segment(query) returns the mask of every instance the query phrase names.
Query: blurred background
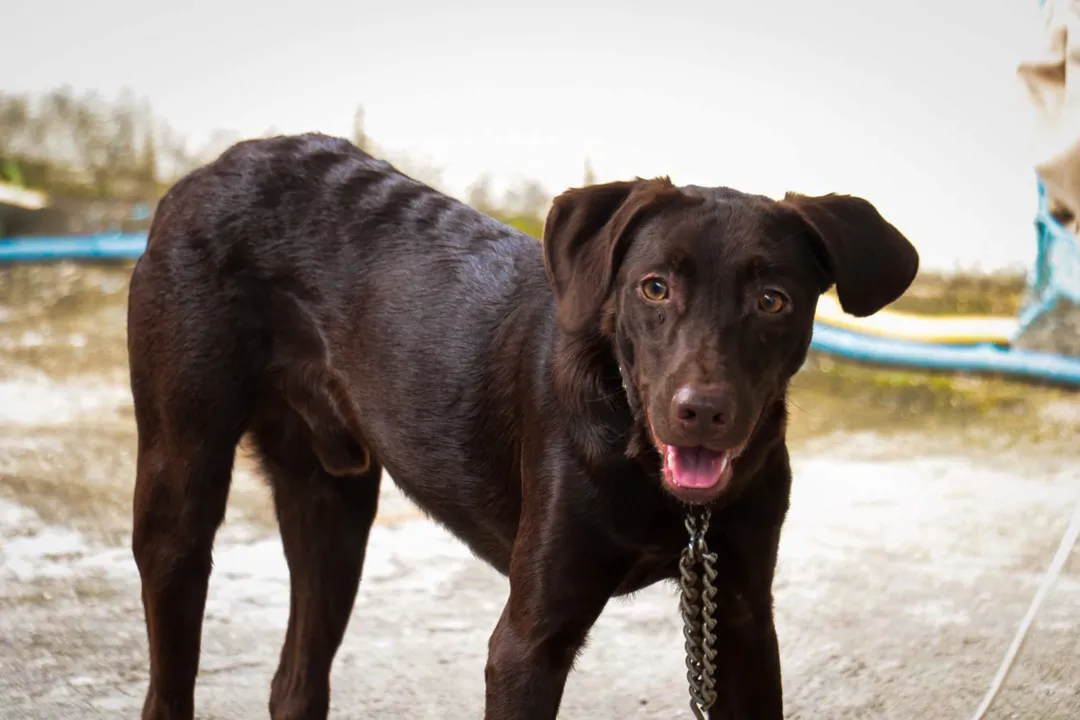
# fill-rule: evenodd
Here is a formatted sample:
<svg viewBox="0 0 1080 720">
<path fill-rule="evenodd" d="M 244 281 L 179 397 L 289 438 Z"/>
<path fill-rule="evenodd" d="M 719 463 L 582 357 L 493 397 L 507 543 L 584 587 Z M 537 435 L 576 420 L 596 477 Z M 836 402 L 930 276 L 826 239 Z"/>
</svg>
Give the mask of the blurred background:
<svg viewBox="0 0 1080 720">
<path fill-rule="evenodd" d="M 135 434 L 127 379 L 125 325 L 127 279 L 157 202 L 174 180 L 242 138 L 317 130 L 346 137 L 417 178 L 537 237 L 552 196 L 572 185 L 665 174 L 680 184 L 726 185 L 761 194 L 849 192 L 867 198 L 920 249 L 923 269 L 911 291 L 875 326 L 823 314 L 814 352 L 794 384 L 791 434 L 797 481 L 775 591 L 789 716 L 795 718 L 968 717 L 987 689 L 1080 497 L 1080 411 L 1077 327 L 1056 319 L 1026 346 L 1016 334 L 1047 307 L 1041 290 L 1076 252 L 1070 219 L 1041 202 L 1035 166 L 1045 121 L 1017 69 L 1061 44 L 1038 0 L 865 2 L 855 0 L 532 3 L 313 0 L 279 5 L 232 0 L 151 4 L 129 0 L 15 0 L 0 7 L 0 524 L 0 716 L 16 718 L 134 717 L 141 706 L 148 669 L 137 576 L 128 548 Z M 486 641 L 505 600 L 506 584 L 386 484 L 353 623 L 334 668 L 334 718 L 479 716 Z M 241 451 L 227 522 L 218 537 L 197 699 L 199 718 L 262 717 L 288 614 L 288 580 L 266 489 Z M 687 708 L 680 630 L 672 588 L 659 587 L 609 607 L 566 690 L 565 717 L 679 718 Z M 1058 580 L 990 717 L 1080 718 L 1080 560 L 1073 557 Z"/>
</svg>

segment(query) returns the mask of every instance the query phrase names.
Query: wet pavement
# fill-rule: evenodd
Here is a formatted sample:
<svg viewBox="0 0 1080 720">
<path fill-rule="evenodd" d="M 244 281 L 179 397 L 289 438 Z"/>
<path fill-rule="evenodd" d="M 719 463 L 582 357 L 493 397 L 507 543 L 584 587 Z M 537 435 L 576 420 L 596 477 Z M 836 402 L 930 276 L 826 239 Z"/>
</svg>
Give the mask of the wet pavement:
<svg viewBox="0 0 1080 720">
<path fill-rule="evenodd" d="M 796 480 L 775 591 L 789 718 L 967 718 L 975 710 L 1030 601 L 1080 494 L 1080 395 L 1005 384 L 965 395 L 973 380 L 938 389 L 928 380 L 905 392 L 875 390 L 867 381 L 851 397 L 832 369 L 817 361 L 798 381 L 792 418 Z M 145 687 L 146 653 L 137 575 L 128 547 L 135 438 L 125 365 L 124 326 L 127 268 L 63 265 L 0 268 L 0 718 L 137 717 Z M 350 630 L 334 667 L 333 718 L 476 718 L 482 715 L 485 644 L 505 599 L 508 584 L 384 483 L 384 496 Z M 204 718 L 265 718 L 268 689 L 288 616 L 288 580 L 267 493 L 248 459 L 240 457 L 226 523 L 218 537 L 205 626 L 196 712 Z M 659 585 L 608 607 L 568 684 L 561 718 L 689 718 L 674 588 Z M 1076 551 L 1047 601 L 991 718 L 1080 718 L 1080 554 Z"/>
</svg>

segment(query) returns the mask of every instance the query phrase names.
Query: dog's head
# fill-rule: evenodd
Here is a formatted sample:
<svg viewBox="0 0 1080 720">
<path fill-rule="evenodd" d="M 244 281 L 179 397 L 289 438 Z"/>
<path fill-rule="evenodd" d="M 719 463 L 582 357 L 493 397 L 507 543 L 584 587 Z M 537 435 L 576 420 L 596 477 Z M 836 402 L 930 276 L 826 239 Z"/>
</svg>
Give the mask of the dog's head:
<svg viewBox="0 0 1080 720">
<path fill-rule="evenodd" d="M 789 381 L 807 357 L 818 296 L 834 285 L 843 309 L 858 317 L 872 314 L 901 296 L 916 276 L 919 261 L 916 249 L 865 200 L 843 195 L 809 196 L 789 194 L 780 202 L 723 188 L 677 187 L 664 178 L 603 184 L 568 190 L 555 199 L 546 222 L 543 242 L 548 278 L 556 295 L 559 331 L 571 336 L 602 335 L 611 343 L 637 422 L 661 455 L 665 487 L 682 501 L 704 503 L 719 497 L 732 481 L 732 464 L 753 440 L 763 413 L 783 400 Z"/>
</svg>

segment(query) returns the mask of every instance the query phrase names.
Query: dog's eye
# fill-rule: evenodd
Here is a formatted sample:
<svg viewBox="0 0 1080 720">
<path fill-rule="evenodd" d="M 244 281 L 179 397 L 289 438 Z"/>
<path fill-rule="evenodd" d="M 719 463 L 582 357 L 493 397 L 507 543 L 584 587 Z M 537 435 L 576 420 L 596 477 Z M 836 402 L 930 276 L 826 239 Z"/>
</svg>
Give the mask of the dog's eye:
<svg viewBox="0 0 1080 720">
<path fill-rule="evenodd" d="M 781 312 L 787 305 L 787 300 L 784 295 L 776 291 L 766 291 L 759 297 L 759 308 L 764 312 L 770 314 L 775 314 Z"/>
<path fill-rule="evenodd" d="M 656 276 L 649 276 L 642 281 L 640 288 L 642 295 L 648 300 L 655 302 L 663 301 L 667 299 L 670 291 L 667 283 L 662 279 Z"/>
</svg>

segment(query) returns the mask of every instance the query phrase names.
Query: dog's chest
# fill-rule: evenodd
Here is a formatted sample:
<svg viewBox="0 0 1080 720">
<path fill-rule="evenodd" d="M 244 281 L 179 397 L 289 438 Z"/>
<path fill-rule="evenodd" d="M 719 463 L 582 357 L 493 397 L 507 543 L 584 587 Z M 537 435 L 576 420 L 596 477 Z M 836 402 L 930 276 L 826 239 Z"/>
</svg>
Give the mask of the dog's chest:
<svg viewBox="0 0 1080 720">
<path fill-rule="evenodd" d="M 667 548 L 657 547 L 645 547 L 639 552 L 635 561 L 630 568 L 616 592 L 617 595 L 632 593 L 664 580 L 674 579 L 678 577 L 678 552 Z"/>
</svg>

